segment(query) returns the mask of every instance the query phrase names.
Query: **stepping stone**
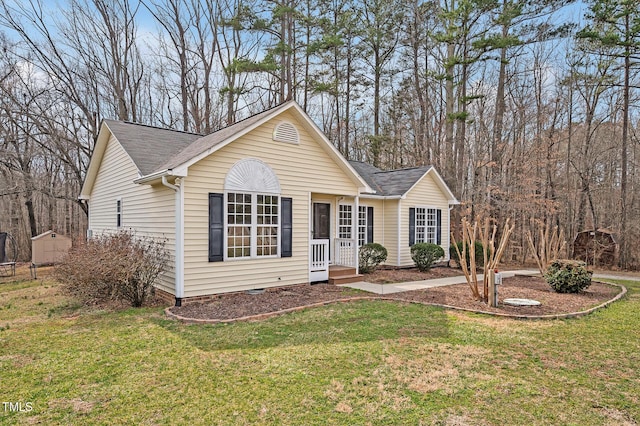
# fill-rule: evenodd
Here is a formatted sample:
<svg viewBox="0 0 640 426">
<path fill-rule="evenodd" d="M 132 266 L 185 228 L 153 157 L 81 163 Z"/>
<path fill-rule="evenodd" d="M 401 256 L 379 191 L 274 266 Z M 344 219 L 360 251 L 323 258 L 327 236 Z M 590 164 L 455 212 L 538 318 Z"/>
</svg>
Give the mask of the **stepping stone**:
<svg viewBox="0 0 640 426">
<path fill-rule="evenodd" d="M 508 298 L 503 300 L 503 303 L 508 305 L 515 306 L 536 306 L 541 304 L 540 302 L 535 300 L 529 299 L 512 298 Z"/>
</svg>

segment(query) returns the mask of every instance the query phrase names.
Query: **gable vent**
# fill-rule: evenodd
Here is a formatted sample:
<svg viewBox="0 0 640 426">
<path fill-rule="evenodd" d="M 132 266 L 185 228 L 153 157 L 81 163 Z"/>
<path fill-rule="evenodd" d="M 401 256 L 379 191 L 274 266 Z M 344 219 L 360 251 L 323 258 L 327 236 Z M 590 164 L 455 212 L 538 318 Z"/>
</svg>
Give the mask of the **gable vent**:
<svg viewBox="0 0 640 426">
<path fill-rule="evenodd" d="M 274 141 L 290 143 L 295 144 L 299 144 L 299 136 L 298 132 L 296 128 L 292 123 L 286 122 L 280 122 L 275 128 L 273 134 L 273 139 Z"/>
</svg>

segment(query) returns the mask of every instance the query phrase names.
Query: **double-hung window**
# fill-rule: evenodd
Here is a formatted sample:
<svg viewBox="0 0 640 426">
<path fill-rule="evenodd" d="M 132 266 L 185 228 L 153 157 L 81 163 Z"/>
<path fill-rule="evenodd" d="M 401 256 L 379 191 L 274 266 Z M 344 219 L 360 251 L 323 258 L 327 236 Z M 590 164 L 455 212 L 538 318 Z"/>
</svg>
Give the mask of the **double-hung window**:
<svg viewBox="0 0 640 426">
<path fill-rule="evenodd" d="M 340 204 L 338 211 L 338 238 L 343 239 L 348 239 L 352 238 L 353 209 L 352 205 L 344 204 Z"/>
<path fill-rule="evenodd" d="M 441 209 L 422 207 L 417 207 L 409 209 L 409 245 L 412 245 L 416 243 L 426 243 L 441 244 L 441 226 L 442 218 Z"/>
<path fill-rule="evenodd" d="M 429 208 L 416 208 L 415 215 L 415 243 L 432 243 L 437 244 L 437 229 L 438 225 L 437 220 L 437 210 Z"/>
<path fill-rule="evenodd" d="M 278 256 L 279 238 L 279 196 L 275 195 L 248 193 L 230 193 L 226 197 L 226 209 L 227 213 L 226 236 L 227 247 L 226 258 L 240 258 L 274 256 Z"/>
<path fill-rule="evenodd" d="M 279 213 L 279 197 L 274 195 L 265 195 L 257 194 L 257 221 L 256 228 L 257 232 L 256 247 L 256 256 L 276 256 L 278 253 L 278 235 Z"/>
<path fill-rule="evenodd" d="M 238 193 L 227 193 L 227 258 L 234 258 L 251 257 L 251 252 L 252 209 L 252 194 Z"/>
</svg>

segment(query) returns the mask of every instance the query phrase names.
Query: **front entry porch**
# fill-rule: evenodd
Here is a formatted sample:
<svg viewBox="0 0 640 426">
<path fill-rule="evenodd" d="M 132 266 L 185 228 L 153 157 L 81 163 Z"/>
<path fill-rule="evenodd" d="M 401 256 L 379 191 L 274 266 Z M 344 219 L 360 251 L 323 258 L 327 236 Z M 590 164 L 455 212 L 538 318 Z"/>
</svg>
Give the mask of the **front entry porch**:
<svg viewBox="0 0 640 426">
<path fill-rule="evenodd" d="M 358 274 L 358 197 L 350 197 L 321 194 L 311 194 L 310 217 L 309 282 L 329 281 L 331 283 L 345 283 L 358 281 L 362 278 Z"/>
<path fill-rule="evenodd" d="M 335 239 L 333 250 L 330 250 L 330 239 L 311 240 L 310 251 L 310 282 L 331 281 L 332 278 L 351 276 L 356 276 L 361 277 L 357 271 L 356 263 L 355 240 Z M 334 253 L 333 259 L 330 259 L 330 252 Z M 354 281 L 345 281 L 340 283 L 356 282 Z"/>
</svg>

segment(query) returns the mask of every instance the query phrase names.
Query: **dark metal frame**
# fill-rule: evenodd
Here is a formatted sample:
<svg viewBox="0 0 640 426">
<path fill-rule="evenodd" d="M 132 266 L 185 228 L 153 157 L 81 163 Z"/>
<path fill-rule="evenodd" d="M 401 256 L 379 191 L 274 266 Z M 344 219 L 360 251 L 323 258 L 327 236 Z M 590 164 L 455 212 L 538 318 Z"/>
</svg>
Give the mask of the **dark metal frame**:
<svg viewBox="0 0 640 426">
<path fill-rule="evenodd" d="M 3 258 L 0 258 L 0 276 L 6 277 L 9 276 L 16 276 L 16 265 L 18 254 L 18 248 L 15 240 L 13 236 L 9 233 L 5 232 L 1 232 L 0 234 L 5 234 L 4 243 L 3 241 L 4 246 L 0 252 L 0 254 L 3 254 Z"/>
</svg>

